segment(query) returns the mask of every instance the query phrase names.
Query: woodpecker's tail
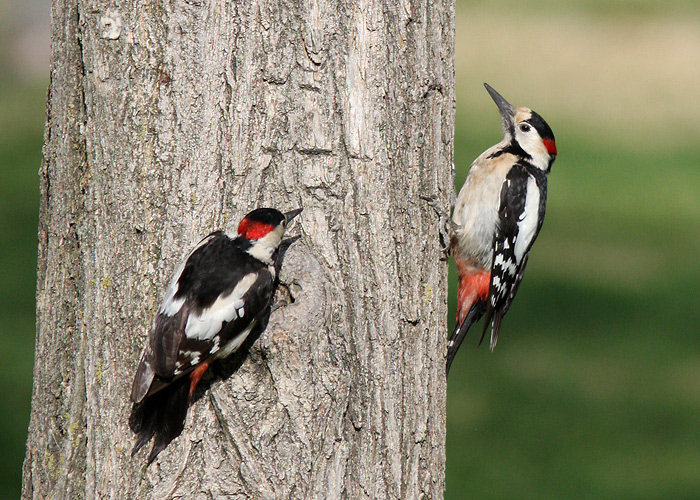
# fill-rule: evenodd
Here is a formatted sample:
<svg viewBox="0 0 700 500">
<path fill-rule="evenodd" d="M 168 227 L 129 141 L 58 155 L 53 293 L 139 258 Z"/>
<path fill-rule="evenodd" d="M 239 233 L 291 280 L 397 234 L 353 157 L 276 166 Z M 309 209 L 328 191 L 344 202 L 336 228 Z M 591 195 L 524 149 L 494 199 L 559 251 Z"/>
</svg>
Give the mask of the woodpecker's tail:
<svg viewBox="0 0 700 500">
<path fill-rule="evenodd" d="M 502 309 L 495 310 L 490 304 L 486 312 L 486 318 L 484 322 L 484 326 L 479 343 L 480 346 L 483 341 L 486 333 L 491 324 L 490 350 L 493 351 L 497 343 L 498 335 L 502 319 L 506 311 Z"/>
<path fill-rule="evenodd" d="M 145 400 L 134 407 L 132 418 L 132 428 L 137 434 L 137 439 L 132 452 L 132 457 L 154 436 L 154 444 L 148 459 L 149 465 L 161 451 L 166 448 L 171 441 L 180 435 L 184 427 L 190 396 L 190 377 L 182 377 L 159 391 L 145 398 Z"/>
<path fill-rule="evenodd" d="M 472 304 L 467 314 L 462 322 L 457 324 L 453 332 L 448 340 L 446 371 L 448 375 L 453 360 L 470 327 L 480 319 L 486 310 L 486 302 L 482 301 L 478 301 Z"/>
</svg>

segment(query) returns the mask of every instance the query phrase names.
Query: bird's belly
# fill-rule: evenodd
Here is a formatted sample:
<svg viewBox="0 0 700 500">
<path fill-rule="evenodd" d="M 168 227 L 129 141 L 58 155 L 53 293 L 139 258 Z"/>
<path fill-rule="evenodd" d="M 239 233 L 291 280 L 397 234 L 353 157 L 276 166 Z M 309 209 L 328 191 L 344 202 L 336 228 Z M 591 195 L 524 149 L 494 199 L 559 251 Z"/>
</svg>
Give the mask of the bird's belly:
<svg viewBox="0 0 700 500">
<path fill-rule="evenodd" d="M 478 170 L 472 179 L 468 179 L 458 197 L 453 216 L 457 246 L 456 250 L 462 259 L 469 261 L 478 267 L 490 270 L 491 266 L 493 239 L 499 219 L 498 208 L 501 188 L 504 180 L 497 176 L 490 177 L 487 182 L 479 178 Z"/>
<path fill-rule="evenodd" d="M 455 231 L 456 236 L 458 240 L 459 252 L 462 259 L 469 261 L 484 269 L 490 269 L 492 252 L 493 236 L 495 232 L 498 219 L 498 215 L 497 211 L 477 206 L 472 206 L 466 205 L 464 213 L 459 222 L 455 220 L 458 225 Z"/>
</svg>

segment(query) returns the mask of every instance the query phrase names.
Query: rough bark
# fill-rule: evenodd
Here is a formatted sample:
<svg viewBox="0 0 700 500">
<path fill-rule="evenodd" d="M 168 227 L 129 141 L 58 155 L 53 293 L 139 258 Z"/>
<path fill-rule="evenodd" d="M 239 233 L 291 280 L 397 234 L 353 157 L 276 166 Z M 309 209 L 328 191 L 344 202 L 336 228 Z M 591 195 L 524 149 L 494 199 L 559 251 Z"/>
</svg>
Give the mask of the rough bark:
<svg viewBox="0 0 700 500">
<path fill-rule="evenodd" d="M 88 0 L 53 3 L 51 77 L 41 181 L 36 357 L 32 411 L 24 470 L 23 498 L 441 498 L 444 489 L 446 264 L 439 261 L 436 217 L 418 195 L 437 193 L 446 209 L 451 191 L 454 112 L 454 6 L 452 1 L 198 1 L 152 2 Z M 260 206 L 305 209 L 295 226 L 301 237 L 287 252 L 280 278 L 294 302 L 272 313 L 267 330 L 268 347 L 251 341 L 244 352 L 218 367 L 195 396 L 184 432 L 146 469 L 143 453 L 131 459 L 130 383 L 153 316 L 178 260 L 200 237 L 216 228 L 231 229 L 248 210 Z"/>
</svg>

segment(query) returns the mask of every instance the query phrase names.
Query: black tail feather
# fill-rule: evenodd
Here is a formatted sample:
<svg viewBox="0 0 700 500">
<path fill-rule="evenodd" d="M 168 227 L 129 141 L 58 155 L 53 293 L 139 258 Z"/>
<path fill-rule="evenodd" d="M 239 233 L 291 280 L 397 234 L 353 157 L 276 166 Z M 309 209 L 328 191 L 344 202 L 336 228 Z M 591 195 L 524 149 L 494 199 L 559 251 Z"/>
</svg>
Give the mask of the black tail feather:
<svg viewBox="0 0 700 500">
<path fill-rule="evenodd" d="M 449 374 L 449 370 L 458 350 L 466 335 L 470 327 L 482 317 L 486 309 L 486 302 L 476 302 L 470 308 L 464 320 L 461 324 L 456 325 L 455 329 L 448 340 L 448 347 L 446 369 L 447 376 Z"/>
<path fill-rule="evenodd" d="M 490 325 L 491 326 L 490 345 L 490 350 L 493 351 L 496 345 L 502 319 L 505 313 L 503 309 L 495 310 L 490 306 L 489 306 L 484 324 L 484 326 L 479 343 L 480 346 Z"/>
<path fill-rule="evenodd" d="M 153 437 L 154 443 L 148 458 L 148 465 L 152 462 L 162 450 L 166 448 L 172 440 L 179 436 L 184 427 L 189 401 L 190 382 L 189 377 L 182 377 L 163 389 L 149 396 L 141 403 L 134 406 L 132 417 L 132 428 L 137 434 L 137 439 L 132 452 L 132 457 Z"/>
<path fill-rule="evenodd" d="M 484 323 L 484 327 L 482 331 L 478 346 L 482 346 L 481 345 L 485 337 L 485 335 L 491 323 L 494 311 L 493 307 L 489 304 L 488 308 L 486 310 L 486 317 Z"/>
</svg>

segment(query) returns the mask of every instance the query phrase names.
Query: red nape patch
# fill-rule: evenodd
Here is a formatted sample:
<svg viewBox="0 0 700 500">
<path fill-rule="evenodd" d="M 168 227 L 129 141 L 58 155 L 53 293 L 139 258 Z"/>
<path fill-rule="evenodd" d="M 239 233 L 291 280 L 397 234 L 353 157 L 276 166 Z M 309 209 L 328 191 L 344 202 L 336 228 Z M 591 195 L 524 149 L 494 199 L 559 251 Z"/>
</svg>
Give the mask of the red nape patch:
<svg viewBox="0 0 700 500">
<path fill-rule="evenodd" d="M 273 225 L 247 219 L 243 219 L 239 225 L 238 230 L 238 234 L 248 239 L 259 239 L 265 236 L 274 229 Z"/>
<path fill-rule="evenodd" d="M 557 155 L 557 150 L 556 145 L 554 140 L 550 139 L 543 139 L 543 142 L 547 150 L 550 155 Z"/>
</svg>

